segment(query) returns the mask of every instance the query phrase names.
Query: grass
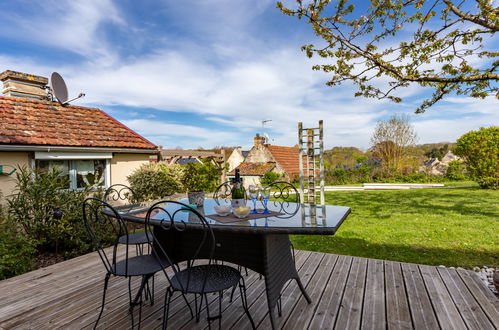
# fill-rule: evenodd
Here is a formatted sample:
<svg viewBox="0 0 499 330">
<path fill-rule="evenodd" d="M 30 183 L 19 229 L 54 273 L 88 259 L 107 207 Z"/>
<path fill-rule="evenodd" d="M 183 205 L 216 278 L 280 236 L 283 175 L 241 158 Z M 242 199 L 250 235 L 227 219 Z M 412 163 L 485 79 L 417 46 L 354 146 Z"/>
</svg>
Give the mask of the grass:
<svg viewBox="0 0 499 330">
<path fill-rule="evenodd" d="M 350 206 L 352 212 L 334 236 L 314 236 L 298 235 L 291 237 L 295 248 L 314 251 L 432 265 L 458 266 L 466 268 L 485 265 L 497 266 L 499 262 L 499 191 L 483 190 L 476 188 L 456 188 L 452 189 L 428 189 L 385 191 L 348 191 L 326 192 L 326 204 Z"/>
</svg>

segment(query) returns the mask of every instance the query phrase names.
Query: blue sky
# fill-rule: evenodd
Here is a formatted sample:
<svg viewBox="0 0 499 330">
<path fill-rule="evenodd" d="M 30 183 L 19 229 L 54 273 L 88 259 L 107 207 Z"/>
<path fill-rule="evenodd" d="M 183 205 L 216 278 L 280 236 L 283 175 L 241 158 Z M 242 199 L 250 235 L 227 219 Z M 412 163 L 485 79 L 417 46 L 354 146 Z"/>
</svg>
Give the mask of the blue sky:
<svg viewBox="0 0 499 330">
<path fill-rule="evenodd" d="M 412 113 L 428 92 L 414 85 L 401 92 L 405 102 L 396 103 L 354 97 L 352 85 L 326 87 L 327 74 L 310 70 L 319 59 L 308 59 L 299 49 L 314 38 L 310 27 L 303 22 L 281 14 L 275 7 L 275 1 L 257 0 L 197 0 L 171 1 L 97 0 L 75 1 L 52 0 L 38 1 L 0 1 L 0 72 L 7 69 L 45 76 L 56 70 L 64 76 L 71 94 L 86 93 L 86 97 L 72 103 L 101 108 L 153 142 L 166 148 L 187 148 L 240 145 L 249 148 L 255 133 L 262 132 L 261 119 L 273 120 L 265 129 L 274 144 L 291 146 L 297 142 L 297 123 L 302 120 L 306 127 L 316 126 L 319 119 L 325 120 L 325 147 L 342 146 L 370 147 L 370 137 L 377 122 L 395 113 L 409 113 L 419 137 L 418 143 L 453 141 L 466 132 L 499 123 L 498 102 L 493 97 L 483 100 L 452 96 L 419 116 Z"/>
</svg>

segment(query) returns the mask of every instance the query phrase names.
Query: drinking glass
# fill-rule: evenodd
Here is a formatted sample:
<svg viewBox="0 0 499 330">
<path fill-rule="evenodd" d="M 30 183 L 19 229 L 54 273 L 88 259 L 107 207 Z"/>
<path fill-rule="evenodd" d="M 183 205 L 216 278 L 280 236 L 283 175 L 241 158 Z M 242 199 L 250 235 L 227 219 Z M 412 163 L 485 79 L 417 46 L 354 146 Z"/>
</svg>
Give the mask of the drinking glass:
<svg viewBox="0 0 499 330">
<path fill-rule="evenodd" d="M 260 192 L 262 197 L 264 206 L 264 212 L 263 210 L 262 214 L 270 214 L 267 207 L 269 196 L 270 198 L 270 187 L 262 187 Z"/>
<path fill-rule="evenodd" d="M 251 185 L 248 187 L 248 191 L 253 203 L 254 208 L 253 209 L 252 214 L 256 214 L 258 213 L 256 210 L 256 202 L 258 198 L 260 191 L 259 187 L 255 186 L 256 185 Z"/>
</svg>

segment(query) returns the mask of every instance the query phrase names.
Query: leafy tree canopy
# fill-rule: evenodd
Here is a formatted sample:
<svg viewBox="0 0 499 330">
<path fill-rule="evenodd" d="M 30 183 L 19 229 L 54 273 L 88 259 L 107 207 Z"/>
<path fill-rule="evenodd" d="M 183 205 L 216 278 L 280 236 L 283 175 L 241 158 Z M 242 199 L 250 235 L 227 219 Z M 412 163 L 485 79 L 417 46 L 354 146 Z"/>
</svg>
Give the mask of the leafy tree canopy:
<svg viewBox="0 0 499 330">
<path fill-rule="evenodd" d="M 492 0 L 373 0 L 369 1 L 355 0 L 315 0 L 307 1 L 297 0 L 298 5 L 296 9 L 287 8 L 280 2 L 276 5 L 283 13 L 300 19 L 307 18 L 317 36 L 327 41 L 324 46 L 304 45 L 302 48 L 310 58 L 315 54 L 323 58 L 331 58 L 334 63 L 314 65 L 313 70 L 321 70 L 333 75 L 326 85 L 334 86 L 349 80 L 358 86 L 355 96 L 373 97 L 380 99 L 386 98 L 399 103 L 402 97 L 396 95 L 396 90 L 414 83 L 433 89 L 433 95 L 421 103 L 417 109 L 417 113 L 423 112 L 445 96 L 451 93 L 479 98 L 484 98 L 490 94 L 495 94 L 499 98 L 498 80 L 499 52 L 495 51 L 491 39 L 499 29 L 499 7 L 495 7 Z"/>
</svg>

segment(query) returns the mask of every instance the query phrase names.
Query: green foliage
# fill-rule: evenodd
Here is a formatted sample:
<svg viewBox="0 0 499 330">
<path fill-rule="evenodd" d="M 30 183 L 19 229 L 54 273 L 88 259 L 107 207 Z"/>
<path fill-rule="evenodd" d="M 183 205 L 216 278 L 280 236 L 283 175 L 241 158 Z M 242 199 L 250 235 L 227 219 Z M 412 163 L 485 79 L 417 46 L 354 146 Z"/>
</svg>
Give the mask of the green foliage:
<svg viewBox="0 0 499 330">
<path fill-rule="evenodd" d="M 31 240 L 21 232 L 20 228 L 10 220 L 0 204 L 0 280 L 1 280 L 27 272 L 33 269 L 33 256 L 35 252 L 35 242 Z"/>
<path fill-rule="evenodd" d="M 284 6 L 280 0 L 277 5 L 283 14 L 303 19 L 323 41 L 317 46 L 310 44 L 302 46 L 302 51 L 310 58 L 315 55 L 321 58 L 321 63 L 311 69 L 325 71 L 331 78 L 326 84 L 330 86 L 341 85 L 345 80 L 358 86 L 354 95 L 370 98 L 388 99 L 397 103 L 402 101 L 400 90 L 417 84 L 422 87 L 434 89 L 432 97 L 422 102 L 415 112 L 423 112 L 448 94 L 466 95 L 476 98 L 484 98 L 490 94 L 497 96 L 497 60 L 499 53 L 492 43 L 483 42 L 493 38 L 499 27 L 497 16 L 499 9 L 494 1 L 488 0 L 464 1 L 445 0 L 407 1 L 398 0 L 388 1 L 373 0 L 369 1 L 344 0 L 338 1 L 322 0 L 308 1 L 297 0 L 297 6 Z"/>
<path fill-rule="evenodd" d="M 470 268 L 483 265 L 495 267 L 499 264 L 499 236 L 497 235 L 499 190 L 485 190 L 477 188 L 457 188 L 453 189 L 425 189 L 386 191 L 338 191 L 325 193 L 327 204 L 350 206 L 352 212 L 333 236 L 321 235 L 291 236 L 295 248 L 336 254 L 432 265 L 441 265 Z"/>
<path fill-rule="evenodd" d="M 87 193 L 86 191 L 67 190 L 63 189 L 68 186 L 68 176 L 62 176 L 58 170 L 44 171 L 33 171 L 21 167 L 16 174 L 16 189 L 14 194 L 7 199 L 9 216 L 15 224 L 21 226 L 27 237 L 35 242 L 38 250 L 59 252 L 61 250 L 71 255 L 80 251 L 88 251 L 89 247 L 83 225 L 81 207 Z M 58 208 L 64 213 L 61 218 L 54 217 L 54 212 Z"/>
<path fill-rule="evenodd" d="M 435 158 L 439 160 L 440 160 L 445 156 L 449 149 L 448 148 L 448 144 L 445 144 L 445 145 L 439 148 L 434 148 L 430 151 L 424 154 L 426 157 L 431 158 Z"/>
<path fill-rule="evenodd" d="M 282 176 L 278 173 L 271 171 L 269 171 L 263 175 L 260 181 L 262 185 L 269 185 L 276 181 L 278 181 Z"/>
<path fill-rule="evenodd" d="M 145 200 L 157 199 L 172 195 L 176 192 L 181 192 L 183 189 L 181 181 L 184 174 L 184 168 L 180 165 L 169 165 L 162 163 L 152 163 L 148 164 L 144 164 L 127 177 L 130 186 L 134 191 L 138 199 Z"/>
<path fill-rule="evenodd" d="M 482 128 L 477 131 L 471 131 L 458 138 L 455 150 L 456 155 L 464 158 L 469 173 L 475 178 L 482 188 L 499 189 L 499 126 L 493 126 L 488 128 Z"/>
<path fill-rule="evenodd" d="M 189 164 L 185 165 L 185 169 L 182 180 L 182 183 L 185 189 L 190 192 L 197 191 L 211 192 L 215 190 L 218 184 L 222 170 L 210 162 L 206 162 L 205 164 Z"/>
<path fill-rule="evenodd" d="M 445 177 L 446 179 L 459 181 L 468 179 L 466 168 L 464 162 L 458 160 L 454 160 L 449 162 L 449 166 L 446 173 Z"/>
<path fill-rule="evenodd" d="M 337 166 L 353 166 L 356 164 L 368 161 L 368 155 L 361 150 L 357 148 L 353 147 L 333 147 L 333 148 L 324 152 L 324 165 L 325 169 L 330 170 L 334 169 Z"/>
</svg>

